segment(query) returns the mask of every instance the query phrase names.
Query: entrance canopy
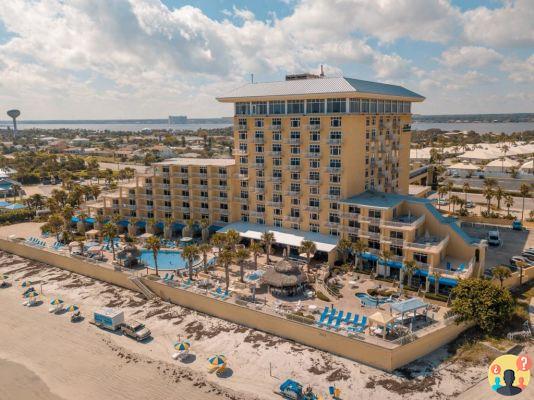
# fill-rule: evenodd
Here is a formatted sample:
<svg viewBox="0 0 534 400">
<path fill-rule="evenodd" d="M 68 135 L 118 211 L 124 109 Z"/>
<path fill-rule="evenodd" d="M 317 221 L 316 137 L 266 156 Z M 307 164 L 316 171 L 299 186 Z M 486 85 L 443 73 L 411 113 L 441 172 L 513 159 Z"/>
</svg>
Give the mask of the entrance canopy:
<svg viewBox="0 0 534 400">
<path fill-rule="evenodd" d="M 265 225 L 255 224 L 244 222 L 236 222 L 225 226 L 218 232 L 225 233 L 231 230 L 237 231 L 241 237 L 256 240 L 261 240 L 262 235 L 266 232 L 270 232 L 274 234 L 274 239 L 276 243 L 296 247 L 300 247 L 302 240 L 309 240 L 315 243 L 317 250 L 329 253 L 336 248 L 338 241 L 338 237 L 317 233 L 283 228 Z"/>
</svg>

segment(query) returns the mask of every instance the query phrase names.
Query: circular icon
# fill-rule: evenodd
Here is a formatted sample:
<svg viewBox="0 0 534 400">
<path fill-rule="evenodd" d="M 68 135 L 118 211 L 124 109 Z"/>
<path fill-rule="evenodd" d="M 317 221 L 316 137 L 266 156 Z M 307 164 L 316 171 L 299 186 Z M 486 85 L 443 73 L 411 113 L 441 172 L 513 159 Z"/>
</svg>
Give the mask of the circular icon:
<svg viewBox="0 0 534 400">
<path fill-rule="evenodd" d="M 528 355 L 520 354 L 517 358 L 517 362 L 516 366 L 518 370 L 523 371 L 527 371 L 531 369 L 532 365 L 532 361 Z"/>
<path fill-rule="evenodd" d="M 532 365 L 532 360 L 526 355 L 511 355 L 507 354 L 499 357 L 492 362 L 488 368 L 488 381 L 492 390 L 501 395 L 506 396 L 513 396 L 522 392 L 528 385 L 530 381 L 530 368 Z"/>
</svg>

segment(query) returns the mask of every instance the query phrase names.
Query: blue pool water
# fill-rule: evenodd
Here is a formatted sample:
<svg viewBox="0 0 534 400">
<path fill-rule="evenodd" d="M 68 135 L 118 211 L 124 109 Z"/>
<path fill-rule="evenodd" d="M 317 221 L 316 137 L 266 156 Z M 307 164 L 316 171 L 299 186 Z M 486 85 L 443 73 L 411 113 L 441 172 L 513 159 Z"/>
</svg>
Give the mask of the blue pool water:
<svg viewBox="0 0 534 400">
<path fill-rule="evenodd" d="M 176 250 L 160 250 L 157 256 L 158 270 L 171 271 L 187 268 L 187 261 L 181 256 L 181 252 Z M 154 259 L 152 250 L 141 250 L 141 254 L 139 258 L 142 261 L 151 268 L 155 269 Z"/>
<path fill-rule="evenodd" d="M 377 306 L 378 305 L 392 302 L 393 301 L 387 298 L 379 298 L 373 297 L 366 293 L 356 293 L 355 296 L 359 298 L 362 303 L 367 307 L 372 307 L 376 308 Z"/>
</svg>

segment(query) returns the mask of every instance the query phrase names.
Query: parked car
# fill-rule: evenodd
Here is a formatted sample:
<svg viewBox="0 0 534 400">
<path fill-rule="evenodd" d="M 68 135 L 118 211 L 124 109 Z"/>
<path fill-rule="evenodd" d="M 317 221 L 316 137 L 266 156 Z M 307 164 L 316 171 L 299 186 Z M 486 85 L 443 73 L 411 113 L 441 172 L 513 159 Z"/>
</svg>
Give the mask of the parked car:
<svg viewBox="0 0 534 400">
<path fill-rule="evenodd" d="M 534 265 L 534 262 L 522 256 L 514 256 L 510 258 L 510 264 L 517 267 L 517 262 L 520 261 L 527 265 L 528 266 Z"/>
<path fill-rule="evenodd" d="M 134 320 L 130 321 L 126 321 L 122 324 L 121 329 L 124 335 L 128 336 L 139 341 L 141 341 L 151 336 L 151 331 L 143 324 Z"/>
<path fill-rule="evenodd" d="M 501 240 L 499 231 L 495 230 L 496 231 L 489 231 L 488 234 L 488 244 L 494 246 L 499 246 L 502 244 L 502 240 Z"/>
<path fill-rule="evenodd" d="M 448 200 L 444 199 L 438 199 L 436 203 L 437 205 L 446 206 L 449 204 Z"/>
<path fill-rule="evenodd" d="M 526 251 L 524 251 L 521 255 L 521 256 L 526 258 L 530 260 L 530 261 L 534 261 L 534 252 Z"/>
<path fill-rule="evenodd" d="M 465 207 L 468 208 L 475 208 L 475 206 L 474 202 L 470 201 L 467 201 Z"/>
</svg>

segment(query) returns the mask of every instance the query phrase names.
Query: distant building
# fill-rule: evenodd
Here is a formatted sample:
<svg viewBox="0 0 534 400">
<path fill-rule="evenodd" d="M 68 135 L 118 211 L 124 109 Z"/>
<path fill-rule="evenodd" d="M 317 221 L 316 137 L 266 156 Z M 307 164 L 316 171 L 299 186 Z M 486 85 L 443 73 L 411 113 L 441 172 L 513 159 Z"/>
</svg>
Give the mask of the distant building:
<svg viewBox="0 0 534 400">
<path fill-rule="evenodd" d="M 169 125 L 182 124 L 186 124 L 188 119 L 187 116 L 169 116 L 168 119 Z"/>
</svg>

